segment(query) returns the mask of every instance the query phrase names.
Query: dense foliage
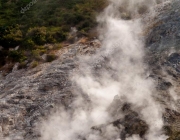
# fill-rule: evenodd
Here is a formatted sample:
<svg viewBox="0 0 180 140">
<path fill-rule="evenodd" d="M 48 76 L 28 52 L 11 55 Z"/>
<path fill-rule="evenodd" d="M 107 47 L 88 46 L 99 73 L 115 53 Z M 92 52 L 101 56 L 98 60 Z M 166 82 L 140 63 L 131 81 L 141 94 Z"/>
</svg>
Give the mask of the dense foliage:
<svg viewBox="0 0 180 140">
<path fill-rule="evenodd" d="M 0 46 L 4 47 L 0 51 L 1 56 L 0 64 L 1 66 L 5 64 L 5 61 L 11 62 L 12 60 L 21 62 L 25 58 L 29 58 L 28 56 L 24 56 L 27 49 L 31 54 L 35 50 L 43 50 L 38 47 L 42 48 L 42 45 L 50 43 L 56 44 L 66 40 L 69 34 L 71 27 L 75 27 L 78 31 L 77 36 L 86 36 L 91 29 L 96 26 L 96 14 L 102 10 L 106 6 L 105 0 L 45 0 L 2 0 L 0 3 Z M 9 51 L 10 48 L 14 48 L 19 46 L 16 56 L 12 55 L 12 51 Z M 44 52 L 48 52 L 47 51 L 44 47 Z M 17 57 L 18 53 L 20 55 Z"/>
</svg>

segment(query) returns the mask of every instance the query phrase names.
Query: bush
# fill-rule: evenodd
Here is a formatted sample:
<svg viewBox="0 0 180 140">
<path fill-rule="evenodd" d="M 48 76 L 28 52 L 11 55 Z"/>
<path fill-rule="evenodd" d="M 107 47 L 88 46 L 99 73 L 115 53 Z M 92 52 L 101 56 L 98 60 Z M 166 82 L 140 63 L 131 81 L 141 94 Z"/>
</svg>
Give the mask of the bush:
<svg viewBox="0 0 180 140">
<path fill-rule="evenodd" d="M 47 33 L 46 37 L 46 41 L 49 43 L 56 43 L 58 41 L 52 36 L 55 34 L 51 33 Z"/>
<path fill-rule="evenodd" d="M 22 31 L 20 30 L 18 25 L 14 27 L 12 26 L 10 26 L 6 28 L 3 30 L 1 30 L 0 39 L 0 43 L 2 46 L 6 46 L 7 48 L 11 47 L 15 47 L 19 45 L 23 39 Z"/>
<path fill-rule="evenodd" d="M 48 54 L 46 57 L 46 61 L 49 62 L 51 62 L 55 60 L 56 58 L 57 60 L 57 56 L 53 54 Z"/>
<path fill-rule="evenodd" d="M 67 36 L 67 33 L 62 31 L 63 30 L 61 30 L 57 31 L 57 32 L 53 34 L 53 37 L 58 41 L 56 42 L 61 42 L 65 40 Z"/>
<path fill-rule="evenodd" d="M 41 61 L 42 60 L 41 55 L 44 54 L 40 51 L 42 50 L 37 49 L 36 50 L 32 50 L 32 59 L 35 59 L 37 61 Z"/>
<path fill-rule="evenodd" d="M 62 45 L 60 43 L 56 43 L 54 46 L 54 48 L 55 50 L 63 48 L 62 47 Z"/>
<path fill-rule="evenodd" d="M 46 33 L 47 35 L 46 27 L 33 27 L 35 28 L 30 28 L 27 33 L 27 38 L 31 39 L 34 43 L 38 45 L 42 45 L 46 43 Z"/>
<path fill-rule="evenodd" d="M 27 67 L 27 63 L 25 62 L 21 62 L 20 64 L 19 62 L 18 69 L 23 69 Z"/>
<path fill-rule="evenodd" d="M 33 68 L 37 67 L 39 63 L 37 61 L 33 61 L 30 66 L 32 68 Z"/>
<path fill-rule="evenodd" d="M 8 55 L 10 60 L 12 60 L 12 62 L 22 62 L 26 60 L 27 59 L 23 54 L 22 52 L 14 50 L 11 51 L 10 50 Z"/>
<path fill-rule="evenodd" d="M 22 47 L 23 45 L 24 49 L 33 49 L 35 45 L 34 40 L 33 42 L 32 38 L 27 38 L 22 42 Z"/>
</svg>

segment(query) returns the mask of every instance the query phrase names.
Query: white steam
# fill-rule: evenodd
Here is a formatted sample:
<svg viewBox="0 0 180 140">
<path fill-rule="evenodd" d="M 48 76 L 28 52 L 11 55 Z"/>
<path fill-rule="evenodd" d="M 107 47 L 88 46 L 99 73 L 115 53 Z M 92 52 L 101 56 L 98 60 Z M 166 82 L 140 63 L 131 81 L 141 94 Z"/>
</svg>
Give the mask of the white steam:
<svg viewBox="0 0 180 140">
<path fill-rule="evenodd" d="M 74 94 L 77 95 L 76 100 L 70 105 L 72 110 L 68 111 L 61 108 L 57 113 L 51 115 L 51 116 L 47 121 L 42 124 L 42 140 L 120 140 L 119 136 L 120 134 L 119 130 L 111 125 L 107 125 L 102 132 L 92 130 L 91 127 L 103 124 L 107 124 L 115 119 L 109 114 L 109 110 L 107 110 L 116 95 L 117 95 L 124 104 L 126 102 L 132 104 L 132 109 L 138 113 L 142 120 L 143 120 L 148 124 L 149 128 L 144 137 L 148 140 L 165 140 L 167 137 L 162 134 L 162 128 L 163 124 L 162 117 L 162 107 L 154 100 L 152 96 L 155 91 L 155 86 L 152 80 L 147 78 L 146 74 L 147 66 L 143 63 L 144 51 L 144 44 L 142 36 L 140 36 L 143 26 L 140 18 L 137 18 L 139 8 L 147 7 L 150 11 L 152 8 L 158 1 L 140 0 L 111 0 L 109 5 L 99 17 L 97 18 L 100 24 L 100 38 L 102 41 L 102 47 L 94 56 L 85 56 L 80 58 L 80 65 L 78 73 L 73 73 L 72 81 L 76 83 L 77 88 Z M 127 140 L 139 140 L 143 139 L 136 135 L 127 137 Z M 129 20 L 122 19 L 122 14 L 130 14 L 131 16 Z M 126 11 L 120 11 L 123 6 Z M 85 98 L 81 96 L 82 94 L 86 96 Z M 119 114 L 120 118 L 124 114 Z"/>
</svg>

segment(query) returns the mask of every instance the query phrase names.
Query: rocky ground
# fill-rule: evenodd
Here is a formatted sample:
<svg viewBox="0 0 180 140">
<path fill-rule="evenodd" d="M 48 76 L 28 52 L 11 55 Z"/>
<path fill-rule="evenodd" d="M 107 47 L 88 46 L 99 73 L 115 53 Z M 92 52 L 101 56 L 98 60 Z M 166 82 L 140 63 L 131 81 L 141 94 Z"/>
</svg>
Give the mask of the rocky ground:
<svg viewBox="0 0 180 140">
<path fill-rule="evenodd" d="M 60 105 L 68 109 L 70 104 L 74 98 L 73 91 L 75 90 L 75 86 L 69 79 L 70 74 L 78 70 L 79 61 L 77 56 L 84 55 L 90 55 L 95 53 L 96 49 L 100 48 L 101 44 L 100 40 L 86 41 L 85 39 L 81 39 L 80 41 L 74 44 L 68 45 L 58 52 L 59 58 L 51 63 L 43 64 L 33 69 L 28 69 L 16 70 L 16 66 L 14 67 L 13 72 L 9 74 L 5 77 L 1 77 L 0 82 L 0 131 L 2 140 L 8 137 L 12 140 L 38 140 L 41 136 L 36 129 L 37 124 L 45 119 L 50 112 Z M 163 117 L 165 125 L 163 130 L 171 137 L 167 140 L 180 140 L 180 97 L 179 99 L 180 92 L 180 52 L 179 48 L 180 38 L 180 24 L 179 20 L 180 12 L 180 0 L 176 0 L 171 3 L 169 3 L 159 10 L 154 18 L 150 19 L 144 33 L 147 37 L 146 42 L 146 52 L 145 63 L 149 65 L 150 72 L 147 78 L 152 78 L 156 82 L 157 93 L 154 98 L 163 105 L 165 109 Z M 124 128 L 120 135 L 121 140 L 125 140 L 126 135 L 139 134 L 142 138 L 148 129 L 147 125 L 138 115 L 138 113 L 133 111 L 130 104 L 124 103 L 119 104 L 119 100 L 115 98 L 110 107 L 112 115 L 116 115 L 120 109 L 122 111 L 126 114 L 123 119 L 117 119 L 110 123 L 119 128 L 119 125 L 123 125 Z M 103 124 L 105 125 L 92 127 L 93 130 L 98 131 L 103 131 L 103 128 L 110 124 Z"/>
<path fill-rule="evenodd" d="M 11 140 L 30 139 L 28 140 L 36 139 L 40 136 L 35 129 L 37 122 L 41 122 L 39 121 L 48 114 L 51 109 L 55 107 L 55 105 L 60 104 L 66 107 L 70 104 L 73 95 L 72 94 L 73 86 L 69 79 L 69 74 L 78 68 L 77 56 L 81 55 L 86 54 L 86 55 L 94 53 L 96 49 L 100 47 L 100 43 L 98 40 L 94 40 L 86 43 L 86 44 L 81 43 L 81 41 L 75 44 L 67 46 L 59 52 L 58 52 L 60 56 L 59 59 L 51 63 L 44 64 L 34 69 L 30 70 L 15 70 L 11 73 L 5 77 L 1 79 L 0 86 L 1 97 L 0 102 L 1 113 L 0 114 L 0 120 L 1 126 L 0 130 L 2 135 L 10 137 Z"/>
<path fill-rule="evenodd" d="M 179 90 L 180 76 L 179 65 L 180 60 L 179 41 L 179 37 L 180 25 L 177 17 L 180 17 L 180 0 L 176 0 L 166 6 L 165 5 L 165 9 L 161 10 L 158 15 L 154 17 L 152 21 L 149 25 L 150 32 L 148 32 L 146 42 L 147 52 L 146 61 L 149 65 L 151 71 L 150 77 L 156 81 L 157 85 L 157 97 L 156 95 L 157 100 L 161 102 L 165 106 L 164 119 L 165 125 L 165 129 L 171 137 L 167 140 L 176 140 L 180 139 L 180 113 L 180 102 L 179 97 L 180 93 Z"/>
</svg>

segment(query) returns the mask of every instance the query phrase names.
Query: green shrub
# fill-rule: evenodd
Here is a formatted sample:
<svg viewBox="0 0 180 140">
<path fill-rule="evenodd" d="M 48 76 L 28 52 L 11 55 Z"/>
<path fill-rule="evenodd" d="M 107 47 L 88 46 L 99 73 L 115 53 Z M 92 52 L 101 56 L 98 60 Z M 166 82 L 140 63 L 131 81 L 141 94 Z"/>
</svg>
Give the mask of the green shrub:
<svg viewBox="0 0 180 140">
<path fill-rule="evenodd" d="M 18 69 L 23 69 L 27 67 L 27 63 L 25 61 L 20 63 L 19 64 Z"/>
<path fill-rule="evenodd" d="M 46 61 L 49 62 L 51 62 L 55 60 L 56 58 L 57 60 L 57 56 L 53 54 L 48 54 L 46 57 Z"/>
<path fill-rule="evenodd" d="M 33 61 L 30 66 L 32 68 L 33 68 L 37 67 L 39 63 L 37 61 Z"/>
<path fill-rule="evenodd" d="M 67 35 L 67 33 L 62 31 L 63 30 L 61 30 L 57 32 L 52 36 L 59 42 L 64 41 L 66 39 Z"/>
<path fill-rule="evenodd" d="M 22 42 L 22 47 L 23 45 L 24 49 L 33 49 L 35 45 L 34 40 L 33 42 L 32 38 L 27 38 Z"/>
<path fill-rule="evenodd" d="M 62 45 L 60 43 L 56 43 L 55 45 L 54 43 L 54 49 L 57 50 L 62 48 Z"/>
<path fill-rule="evenodd" d="M 21 29 L 20 31 L 18 24 L 17 26 L 13 27 L 15 26 L 10 26 L 6 28 L 3 30 L 1 30 L 0 39 L 0 43 L 2 46 L 11 47 L 15 47 L 19 45 L 23 39 L 23 35 Z"/>
<path fill-rule="evenodd" d="M 42 45 L 46 43 L 46 33 L 47 35 L 46 27 L 33 27 L 35 28 L 30 28 L 27 33 L 27 37 L 31 39 L 32 39 L 33 42 L 38 45 Z"/>
<path fill-rule="evenodd" d="M 49 43 L 56 43 L 58 41 L 53 37 L 53 33 L 47 33 L 46 37 L 46 41 Z"/>
<path fill-rule="evenodd" d="M 32 59 L 36 59 L 34 60 L 38 61 L 42 60 L 41 56 L 43 53 L 41 50 L 37 49 L 36 50 L 32 50 Z"/>
<path fill-rule="evenodd" d="M 22 62 L 26 60 L 27 59 L 23 54 L 21 51 L 12 50 L 11 52 L 10 50 L 8 55 L 10 60 L 12 60 L 14 62 Z"/>
</svg>

